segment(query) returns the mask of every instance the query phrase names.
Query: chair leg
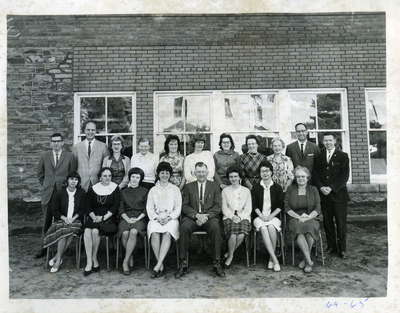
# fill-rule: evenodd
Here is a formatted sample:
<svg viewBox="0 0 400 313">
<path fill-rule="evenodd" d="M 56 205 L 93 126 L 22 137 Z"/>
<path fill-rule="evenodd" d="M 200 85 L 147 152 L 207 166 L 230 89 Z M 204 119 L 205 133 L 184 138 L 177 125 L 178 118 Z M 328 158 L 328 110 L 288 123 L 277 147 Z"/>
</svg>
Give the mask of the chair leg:
<svg viewBox="0 0 400 313">
<path fill-rule="evenodd" d="M 280 242 L 281 250 L 282 260 L 282 264 L 285 265 L 285 253 L 284 244 L 284 240 L 282 232 L 280 232 Z"/>
<path fill-rule="evenodd" d="M 110 238 L 106 237 L 106 254 L 107 268 L 108 272 L 110 270 L 109 257 L 109 239 Z"/>
<path fill-rule="evenodd" d="M 294 244 L 294 240 L 292 240 L 292 264 L 294 267 L 295 263 L 295 253 Z"/>
<path fill-rule="evenodd" d="M 120 242 L 119 237 L 117 237 L 116 240 L 116 268 L 118 271 L 119 260 L 119 256 Z"/>
<path fill-rule="evenodd" d="M 46 259 L 44 265 L 44 269 L 47 269 L 47 266 L 49 261 L 50 251 L 50 247 L 47 247 L 46 250 Z"/>
<path fill-rule="evenodd" d="M 177 267 L 178 270 L 179 268 L 179 241 L 177 240 L 175 241 L 176 251 Z"/>
<path fill-rule="evenodd" d="M 323 244 L 321 232 L 319 234 L 319 239 L 321 252 L 322 264 L 324 266 L 325 266 L 325 262 L 324 258 L 325 259 L 323 247 Z"/>
<path fill-rule="evenodd" d="M 145 268 L 148 269 L 148 263 L 147 265 L 148 256 L 147 252 L 148 248 L 147 235 L 145 235 L 144 238 L 144 254 L 145 264 Z"/>
<path fill-rule="evenodd" d="M 151 268 L 150 267 L 151 257 L 151 245 L 149 241 L 150 241 L 150 238 L 147 238 L 148 245 L 147 254 L 147 269 Z"/>
<path fill-rule="evenodd" d="M 253 258 L 254 260 L 253 265 L 256 265 L 256 255 L 257 239 L 257 234 L 255 230 L 253 230 Z"/>
<path fill-rule="evenodd" d="M 246 264 L 248 268 L 250 265 L 249 255 L 249 251 L 250 247 L 249 246 L 249 242 L 250 240 L 249 235 L 246 235 L 245 240 L 246 257 Z"/>
<path fill-rule="evenodd" d="M 81 269 L 80 268 L 81 253 L 82 241 L 82 236 L 81 234 L 78 238 L 78 248 L 77 263 L 76 262 L 77 270 Z"/>
</svg>

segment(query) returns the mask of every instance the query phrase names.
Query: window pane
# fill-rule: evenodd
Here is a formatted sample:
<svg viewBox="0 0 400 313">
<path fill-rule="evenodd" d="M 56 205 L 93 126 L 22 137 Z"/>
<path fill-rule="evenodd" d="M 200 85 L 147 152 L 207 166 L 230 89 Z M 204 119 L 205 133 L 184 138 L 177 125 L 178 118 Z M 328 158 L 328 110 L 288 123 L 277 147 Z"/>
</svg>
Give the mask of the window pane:
<svg viewBox="0 0 400 313">
<path fill-rule="evenodd" d="M 316 103 L 314 94 L 304 93 L 300 93 L 296 94 L 294 93 L 290 93 L 291 107 L 291 118 L 293 127 L 298 123 L 305 123 L 308 129 L 316 129 Z"/>
<path fill-rule="evenodd" d="M 107 119 L 108 123 L 108 133 L 114 133 L 123 132 L 128 133 L 133 132 L 132 117 L 132 97 L 108 97 L 107 99 L 108 103 L 107 107 L 108 115 Z"/>
<path fill-rule="evenodd" d="M 368 92 L 367 97 L 368 98 L 367 103 L 369 123 L 369 128 L 380 129 L 386 129 L 386 95 L 384 91 L 380 92 Z"/>
<path fill-rule="evenodd" d="M 343 133 L 341 132 L 331 132 L 334 133 L 336 136 L 336 145 L 335 145 L 337 149 L 343 150 Z M 320 149 L 324 148 L 323 141 L 323 132 L 319 132 L 318 135 L 318 145 Z"/>
<path fill-rule="evenodd" d="M 97 133 L 102 134 L 100 133 L 105 133 L 105 97 L 85 97 L 81 99 L 81 129 L 83 132 L 83 126 L 88 120 L 92 120 L 96 123 Z"/>
<path fill-rule="evenodd" d="M 371 166 L 371 174 L 379 175 L 387 173 L 387 169 L 386 142 L 386 131 L 370 131 L 369 136 L 369 150 Z"/>
<path fill-rule="evenodd" d="M 193 132 L 210 131 L 210 96 L 206 95 L 200 95 L 198 96 L 187 96 L 183 97 L 183 113 L 186 119 L 185 132 Z M 176 112 L 179 111 L 179 104 Z"/>
<path fill-rule="evenodd" d="M 158 96 L 158 132 L 184 132 L 183 107 L 183 97 L 175 96 Z"/>
<path fill-rule="evenodd" d="M 318 94 L 317 97 L 318 122 L 318 129 L 341 129 L 341 94 Z"/>
<path fill-rule="evenodd" d="M 226 94 L 224 98 L 223 110 L 219 110 L 218 121 L 218 128 L 228 132 L 235 131 L 271 130 L 275 130 L 277 121 L 275 100 L 276 100 L 275 94 L 238 94 L 233 95 Z"/>
</svg>

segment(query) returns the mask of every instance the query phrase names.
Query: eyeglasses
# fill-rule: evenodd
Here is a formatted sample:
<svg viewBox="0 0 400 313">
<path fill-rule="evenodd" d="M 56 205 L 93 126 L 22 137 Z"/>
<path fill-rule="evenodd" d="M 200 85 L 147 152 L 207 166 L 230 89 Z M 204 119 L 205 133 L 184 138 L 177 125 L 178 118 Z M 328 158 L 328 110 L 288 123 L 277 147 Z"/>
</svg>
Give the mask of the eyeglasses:
<svg viewBox="0 0 400 313">
<path fill-rule="evenodd" d="M 63 141 L 64 140 L 51 140 L 52 143 L 59 143 Z"/>
</svg>

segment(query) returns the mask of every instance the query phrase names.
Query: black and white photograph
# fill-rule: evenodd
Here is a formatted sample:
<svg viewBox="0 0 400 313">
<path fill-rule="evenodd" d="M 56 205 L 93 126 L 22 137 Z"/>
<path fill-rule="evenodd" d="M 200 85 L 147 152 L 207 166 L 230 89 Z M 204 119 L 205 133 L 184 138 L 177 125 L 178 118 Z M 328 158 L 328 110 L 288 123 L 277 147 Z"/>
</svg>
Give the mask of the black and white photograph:
<svg viewBox="0 0 400 313">
<path fill-rule="evenodd" d="M 10 301 L 30 300 L 139 299 L 156 301 L 164 299 L 191 300 L 290 299 L 325 298 L 314 311 L 363 311 L 375 299 L 388 297 L 389 248 L 397 249 L 396 241 L 388 235 L 388 193 L 390 177 L 390 144 L 390 121 L 394 119 L 388 104 L 388 11 L 378 10 L 267 11 L 217 12 L 121 13 L 46 13 L 18 14 L 18 10 L 6 12 L 5 60 L 6 146 L 6 217 L 8 282 L 4 285 Z M 170 310 L 183 310 L 170 304 Z"/>
</svg>

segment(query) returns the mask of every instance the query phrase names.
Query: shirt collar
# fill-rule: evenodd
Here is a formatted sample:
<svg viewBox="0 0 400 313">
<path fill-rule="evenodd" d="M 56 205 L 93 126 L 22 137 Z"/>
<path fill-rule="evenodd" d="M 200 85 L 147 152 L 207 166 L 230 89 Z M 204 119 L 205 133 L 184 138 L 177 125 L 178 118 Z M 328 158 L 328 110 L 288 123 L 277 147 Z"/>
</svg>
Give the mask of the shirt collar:
<svg viewBox="0 0 400 313">
<path fill-rule="evenodd" d="M 302 143 L 303 144 L 305 148 L 306 142 L 307 144 L 307 139 L 303 142 L 300 142 L 298 139 L 297 141 L 300 148 Z"/>
<path fill-rule="evenodd" d="M 265 185 L 263 179 L 262 181 L 261 179 L 260 184 L 264 189 L 268 189 L 273 185 L 273 181 L 271 180 L 268 186 Z"/>
</svg>

